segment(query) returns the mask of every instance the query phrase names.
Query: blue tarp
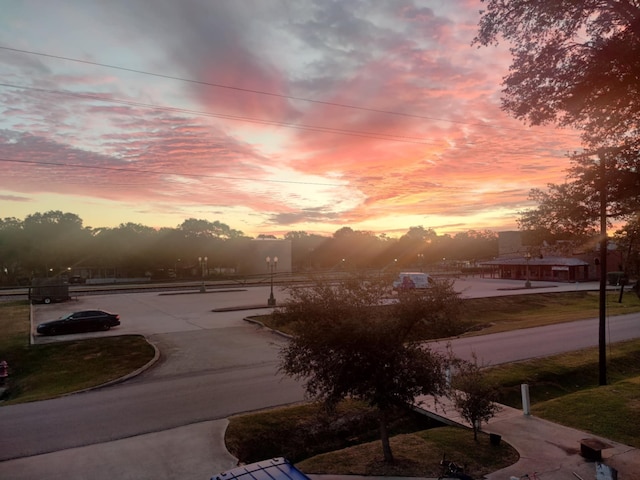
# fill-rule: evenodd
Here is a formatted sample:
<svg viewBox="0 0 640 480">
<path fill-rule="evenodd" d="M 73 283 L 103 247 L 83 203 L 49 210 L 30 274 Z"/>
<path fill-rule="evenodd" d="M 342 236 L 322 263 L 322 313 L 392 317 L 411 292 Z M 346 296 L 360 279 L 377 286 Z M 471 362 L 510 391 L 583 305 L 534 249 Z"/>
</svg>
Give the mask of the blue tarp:
<svg viewBox="0 0 640 480">
<path fill-rule="evenodd" d="M 281 457 L 241 466 L 224 472 L 211 478 L 211 480 L 311 480 L 306 475 L 299 470 L 287 460 Z"/>
</svg>

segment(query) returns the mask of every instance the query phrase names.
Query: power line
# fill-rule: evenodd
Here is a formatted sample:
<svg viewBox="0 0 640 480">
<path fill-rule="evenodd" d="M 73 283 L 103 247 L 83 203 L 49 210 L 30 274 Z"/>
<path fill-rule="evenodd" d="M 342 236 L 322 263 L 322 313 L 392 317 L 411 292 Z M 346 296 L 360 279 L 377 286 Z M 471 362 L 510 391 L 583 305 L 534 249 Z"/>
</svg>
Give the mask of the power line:
<svg viewBox="0 0 640 480">
<path fill-rule="evenodd" d="M 0 49 L 14 52 L 62 60 L 145 75 L 188 83 L 249 93 L 311 103 L 323 105 L 398 116 L 412 118 L 481 127 L 484 128 L 496 128 L 533 133 L 538 133 L 529 129 L 514 127 L 497 126 L 489 124 L 467 122 L 400 112 L 340 103 L 324 101 L 293 96 L 258 90 L 191 79 L 152 72 L 109 64 L 95 62 L 57 55 L 8 47 L 0 45 Z M 559 135 L 572 135 L 568 134 L 559 133 Z"/>
<path fill-rule="evenodd" d="M 159 175 L 165 175 L 170 174 L 194 178 L 208 178 L 230 180 L 235 180 L 263 182 L 285 184 L 291 184 L 315 186 L 323 186 L 340 187 L 344 185 L 338 184 L 287 180 L 269 179 L 254 179 L 243 177 L 237 177 L 221 175 L 194 174 L 188 173 L 162 172 L 149 169 L 135 168 L 109 167 L 105 166 L 62 163 L 47 161 L 23 160 L 0 158 L 0 162 L 37 165 L 42 166 L 53 166 L 69 168 L 78 168 L 99 170 L 114 171 L 126 173 L 136 172 L 141 173 Z"/>
<path fill-rule="evenodd" d="M 367 138 L 422 145 L 439 146 L 443 142 L 429 141 L 421 141 L 419 137 L 403 136 L 399 135 L 364 131 L 338 129 L 329 127 L 290 123 L 217 113 L 206 112 L 176 107 L 172 107 L 118 99 L 98 94 L 90 94 L 48 89 L 11 84 L 0 83 L 0 87 L 14 88 L 48 94 L 69 96 L 98 101 L 151 109 L 176 113 L 181 113 L 199 116 L 224 119 L 264 125 L 268 125 L 313 132 L 335 134 L 360 138 Z M 473 145 L 473 142 L 467 142 L 463 145 Z M 548 158 L 557 158 L 555 155 Z"/>
<path fill-rule="evenodd" d="M 171 107 L 119 99 L 95 94 L 87 94 L 58 90 L 46 89 L 12 84 L 0 83 L 0 86 L 57 95 L 63 95 L 99 101 L 107 103 L 113 103 L 158 110 L 181 113 L 253 123 L 283 127 L 322 133 L 329 133 L 364 138 L 368 138 L 425 145 L 434 145 L 435 142 L 420 141 L 420 137 L 414 137 L 383 133 L 340 129 L 315 125 L 295 124 L 290 123 L 224 114 L 199 111 L 175 107 Z"/>
</svg>

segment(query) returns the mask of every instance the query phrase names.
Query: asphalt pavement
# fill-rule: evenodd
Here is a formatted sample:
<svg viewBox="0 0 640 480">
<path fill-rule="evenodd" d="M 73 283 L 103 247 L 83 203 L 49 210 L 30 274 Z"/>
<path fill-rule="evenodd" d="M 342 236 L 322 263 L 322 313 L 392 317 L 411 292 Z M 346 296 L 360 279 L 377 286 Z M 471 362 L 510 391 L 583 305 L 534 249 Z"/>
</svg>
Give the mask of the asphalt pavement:
<svg viewBox="0 0 640 480">
<path fill-rule="evenodd" d="M 225 449 L 224 434 L 228 421 L 223 419 L 182 426 L 177 428 L 49 453 L 11 460 L 0 463 L 0 480 L 62 479 L 66 480 L 90 478 L 94 480 L 161 479 L 200 480 L 209 478 L 236 466 L 237 460 Z M 580 441 L 587 438 L 595 438 L 608 446 L 601 452 L 604 463 L 618 470 L 618 479 L 640 480 L 640 450 L 544 420 L 504 406 L 499 414 L 483 427 L 484 432 L 499 434 L 502 440 L 512 445 L 520 454 L 519 462 L 487 476 L 487 480 L 518 478 L 536 471 L 540 480 L 595 479 L 596 463 L 586 459 L 580 453 Z M 316 480 L 347 480 L 331 475 L 310 475 Z M 453 417 L 453 411 L 442 405 L 440 413 Z M 349 476 L 348 480 L 360 480 L 355 476 Z"/>
</svg>

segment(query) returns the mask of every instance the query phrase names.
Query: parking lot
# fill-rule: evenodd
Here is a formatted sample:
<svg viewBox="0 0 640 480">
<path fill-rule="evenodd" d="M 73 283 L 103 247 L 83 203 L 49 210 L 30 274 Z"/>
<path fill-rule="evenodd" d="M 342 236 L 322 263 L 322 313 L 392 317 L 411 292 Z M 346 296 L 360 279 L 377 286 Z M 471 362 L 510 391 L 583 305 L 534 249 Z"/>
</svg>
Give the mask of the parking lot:
<svg viewBox="0 0 640 480">
<path fill-rule="evenodd" d="M 242 324 L 242 317 L 270 312 L 271 308 L 266 305 L 270 290 L 268 286 L 257 286 L 234 288 L 210 288 L 202 294 L 195 285 L 193 291 L 116 293 L 107 295 L 79 296 L 68 302 L 33 306 L 32 321 L 32 343 L 41 344 L 95 336 L 138 334 L 148 336 L 160 334 L 216 329 Z M 478 278 L 460 278 L 455 280 L 455 287 L 462 297 L 487 297 L 504 295 L 599 289 L 597 281 L 577 284 L 543 282 L 533 282 L 532 288 L 525 289 L 522 281 Z M 88 309 L 103 310 L 120 315 L 121 325 L 106 331 L 56 336 L 41 336 L 34 333 L 38 323 L 56 319 L 67 313 Z M 276 287 L 274 293 L 279 305 L 286 299 L 286 291 Z M 234 311 L 213 311 L 233 308 Z M 265 309 L 254 309 L 263 304 Z"/>
<path fill-rule="evenodd" d="M 210 289 L 203 294 L 196 290 L 192 292 L 152 292 L 86 296 L 79 296 L 68 302 L 33 306 L 32 315 L 32 340 L 34 345 L 94 336 L 110 336 L 132 334 L 151 335 L 223 328 L 238 324 L 244 315 L 257 314 L 272 311 L 267 305 L 269 287 L 249 287 L 240 289 Z M 55 336 L 43 336 L 35 334 L 35 329 L 38 323 L 56 319 L 65 314 L 86 309 L 96 309 L 119 314 L 121 325 L 105 331 Z M 214 309 L 236 308 L 248 307 L 246 312 L 213 312 Z M 282 298 L 283 293 L 275 290 L 276 298 Z M 248 308 L 264 304 L 264 309 Z"/>
</svg>

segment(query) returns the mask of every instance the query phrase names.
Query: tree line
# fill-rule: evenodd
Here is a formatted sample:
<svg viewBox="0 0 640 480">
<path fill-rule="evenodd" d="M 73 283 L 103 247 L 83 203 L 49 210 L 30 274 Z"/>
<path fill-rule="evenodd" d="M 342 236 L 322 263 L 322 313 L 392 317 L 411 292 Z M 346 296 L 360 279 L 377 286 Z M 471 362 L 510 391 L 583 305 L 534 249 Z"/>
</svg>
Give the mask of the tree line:
<svg viewBox="0 0 640 480">
<path fill-rule="evenodd" d="M 190 218 L 174 228 L 154 228 L 135 223 L 124 223 L 112 228 L 97 228 L 85 227 L 81 218 L 72 212 L 50 211 L 26 216 L 23 220 L 11 217 L 0 219 L 0 284 L 15 285 L 37 278 L 84 274 L 87 270 L 107 276 L 169 278 L 200 277 L 201 270 L 198 258 L 207 257 L 207 274 L 238 271 L 252 238 L 222 222 Z M 398 239 L 343 227 L 329 237 L 300 231 L 291 231 L 281 238 L 291 242 L 292 254 L 292 267 L 295 272 L 364 268 L 383 269 L 391 267 L 425 269 L 437 264 L 466 260 L 478 260 L 492 258 L 498 254 L 497 234 L 490 231 L 469 231 L 451 235 L 438 235 L 434 230 L 421 227 L 412 227 Z M 257 238 L 276 238 L 270 235 L 261 235 Z"/>
</svg>

